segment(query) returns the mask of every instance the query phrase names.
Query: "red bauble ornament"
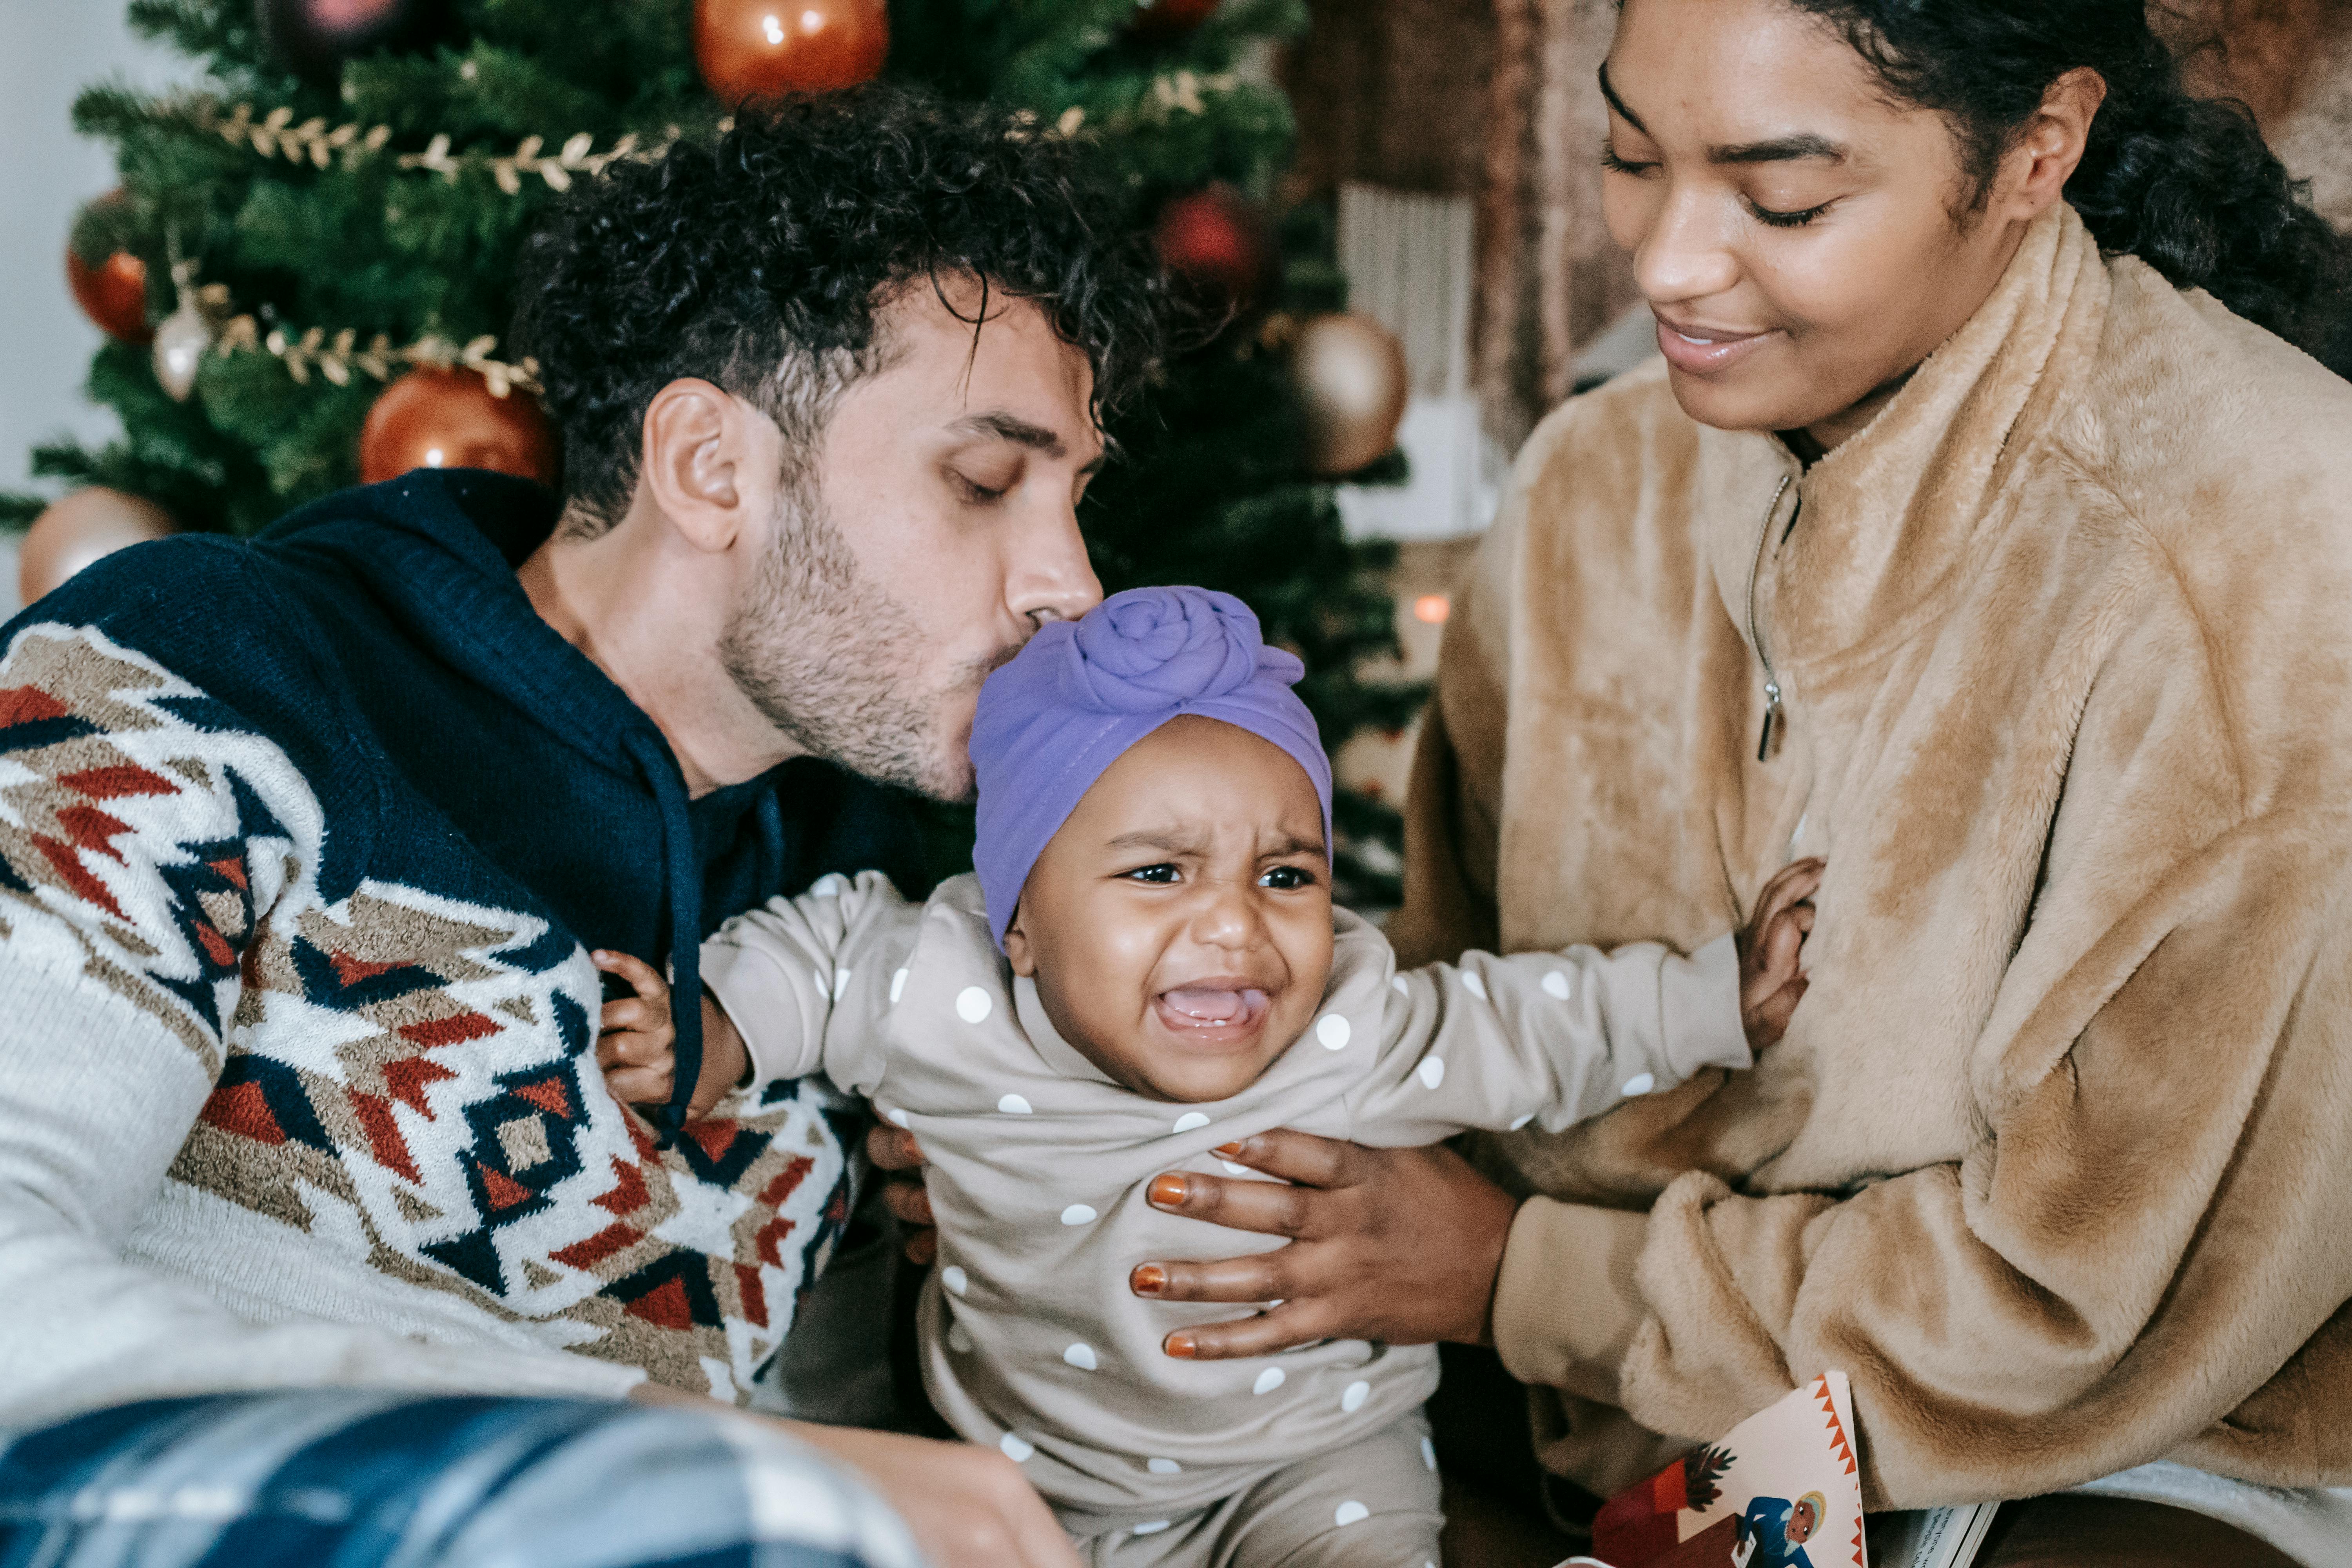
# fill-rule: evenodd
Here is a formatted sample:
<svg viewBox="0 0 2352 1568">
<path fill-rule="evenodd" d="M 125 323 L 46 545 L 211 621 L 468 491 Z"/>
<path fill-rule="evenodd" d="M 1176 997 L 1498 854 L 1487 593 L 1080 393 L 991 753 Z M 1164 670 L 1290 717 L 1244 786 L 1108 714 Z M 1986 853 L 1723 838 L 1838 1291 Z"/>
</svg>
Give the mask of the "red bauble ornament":
<svg viewBox="0 0 2352 1568">
<path fill-rule="evenodd" d="M 1154 230 L 1154 241 L 1163 263 L 1179 282 L 1206 304 L 1239 314 L 1272 288 L 1275 281 L 1275 254 L 1265 221 L 1258 208 L 1233 186 L 1218 184 L 1171 201 L 1162 210 Z"/>
<path fill-rule="evenodd" d="M 888 48 L 887 0 L 696 0 L 694 41 L 698 66 L 711 92 L 730 106 L 785 94 L 830 91 L 872 79 L 879 72 Z"/>
<path fill-rule="evenodd" d="M 152 341 L 154 333 L 146 318 L 146 265 L 138 256 L 126 251 L 115 251 L 93 267 L 68 247 L 66 260 L 68 279 L 76 300 L 96 324 L 120 342 L 141 346 Z"/>
<path fill-rule="evenodd" d="M 337 82 L 345 61 L 364 54 L 425 47 L 446 32 L 446 0 L 256 0 L 257 21 L 267 47 L 294 72 L 316 81 Z"/>
<path fill-rule="evenodd" d="M 1218 10 L 1219 0 L 1148 0 L 1137 11 L 1130 24 L 1130 30 L 1139 37 L 1156 40 L 1175 38 L 1189 35 Z"/>
<path fill-rule="evenodd" d="M 117 189 L 85 205 L 72 226 L 65 259 L 69 288 L 76 300 L 95 323 L 118 341 L 139 346 L 152 341 L 154 333 L 146 317 L 147 264 L 129 247 L 137 238 L 135 222 L 123 191 Z"/>
<path fill-rule="evenodd" d="M 168 536 L 178 530 L 173 517 L 154 502 L 118 490 L 95 486 L 70 493 L 44 510 L 23 537 L 18 552 L 19 591 L 22 603 L 30 605 L 102 556 L 128 546 Z"/>
<path fill-rule="evenodd" d="M 554 485 L 560 470 L 557 434 L 534 398 L 517 389 L 502 398 L 493 395 L 481 375 L 468 369 L 416 368 L 388 386 L 373 405 L 362 429 L 359 453 L 362 483 L 375 484 L 422 468 L 468 468 L 488 469 Z"/>
</svg>

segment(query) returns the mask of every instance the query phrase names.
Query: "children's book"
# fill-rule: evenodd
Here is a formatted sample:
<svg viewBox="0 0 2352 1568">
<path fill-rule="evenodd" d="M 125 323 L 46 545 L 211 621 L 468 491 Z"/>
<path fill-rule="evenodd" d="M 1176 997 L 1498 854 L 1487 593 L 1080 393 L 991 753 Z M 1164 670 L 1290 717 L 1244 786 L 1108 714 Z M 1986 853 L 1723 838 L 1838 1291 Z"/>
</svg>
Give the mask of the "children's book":
<svg viewBox="0 0 2352 1568">
<path fill-rule="evenodd" d="M 1998 1505 L 1987 1504 L 1875 1516 L 1865 1530 L 1853 1438 L 1853 1426 L 1848 1379 L 1831 1371 L 1740 1424 L 1718 1442 L 1707 1445 L 1605 1503 L 1595 1519 L 1592 1553 L 1569 1559 L 1558 1568 L 1869 1568 L 1874 1554 L 1884 1568 L 1967 1568 L 1974 1560 Z"/>
</svg>

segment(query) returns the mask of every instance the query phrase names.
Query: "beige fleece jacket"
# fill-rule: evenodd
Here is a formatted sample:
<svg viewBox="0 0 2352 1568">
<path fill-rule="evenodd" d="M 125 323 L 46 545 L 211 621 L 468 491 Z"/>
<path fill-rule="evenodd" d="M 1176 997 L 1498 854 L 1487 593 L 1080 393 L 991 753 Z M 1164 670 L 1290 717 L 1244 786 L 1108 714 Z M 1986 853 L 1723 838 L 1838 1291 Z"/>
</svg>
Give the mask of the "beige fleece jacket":
<svg viewBox="0 0 2352 1568">
<path fill-rule="evenodd" d="M 1865 430 L 1804 472 L 1775 437 L 1702 428 L 1681 413 L 1656 366 L 1564 405 L 1531 438 L 1448 641 L 1411 800 L 1407 906 L 1391 929 L 1402 960 L 1657 935 L 1681 942 L 1732 921 L 1793 854 L 1826 853 L 1806 1000 L 1754 1073 L 1712 1076 L 1566 1133 L 1493 1139 L 1488 1158 L 1537 1192 L 1514 1228 L 1497 1293 L 1496 1339 L 1518 1376 L 1562 1391 L 1538 1416 L 1546 1462 L 1608 1490 L 1689 1439 L 1711 1436 L 1825 1368 L 1851 1375 L 1872 1507 L 2044 1492 L 2165 1455 L 2227 1475 L 2289 1487 L 2352 1481 L 2352 389 L 2285 344 L 2130 258 L 2105 260 L 2069 208 L 2039 222 L 1994 294 Z M 1783 742 L 1758 761 L 1766 664 L 1789 708 Z"/>
</svg>

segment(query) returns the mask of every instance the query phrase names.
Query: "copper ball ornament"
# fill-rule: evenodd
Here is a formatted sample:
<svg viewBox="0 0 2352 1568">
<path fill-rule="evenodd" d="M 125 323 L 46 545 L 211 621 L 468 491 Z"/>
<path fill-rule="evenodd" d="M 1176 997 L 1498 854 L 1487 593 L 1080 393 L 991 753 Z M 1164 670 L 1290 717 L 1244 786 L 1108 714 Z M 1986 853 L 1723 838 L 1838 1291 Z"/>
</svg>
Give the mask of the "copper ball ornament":
<svg viewBox="0 0 2352 1568">
<path fill-rule="evenodd" d="M 1239 314 L 1272 289 L 1276 280 L 1276 254 L 1266 221 L 1257 206 L 1234 186 L 1218 184 L 1171 200 L 1161 210 L 1153 231 L 1154 243 L 1163 265 L 1185 289 L 1203 304 Z"/>
<path fill-rule="evenodd" d="M 887 52 L 889 35 L 886 0 L 696 0 L 693 43 L 699 73 L 714 95 L 730 107 L 786 94 L 828 91 L 868 81 L 879 73 Z"/>
<path fill-rule="evenodd" d="M 1291 348 L 1291 373 L 1307 418 L 1309 468 L 1322 476 L 1340 476 L 1364 468 L 1393 449 L 1410 394 L 1410 382 L 1402 348 L 1395 335 L 1373 318 L 1356 312 L 1339 312 L 1314 317 L 1301 326 Z"/>
<path fill-rule="evenodd" d="M 534 397 L 518 389 L 499 398 L 479 374 L 470 370 L 420 367 L 396 380 L 378 396 L 363 425 L 359 451 L 362 483 L 377 484 L 419 468 L 465 468 L 488 469 L 553 485 L 560 475 L 560 450 L 557 433 Z"/>
<path fill-rule="evenodd" d="M 410 50 L 428 46 L 447 31 L 446 0 L 256 0 L 256 18 L 265 46 L 289 68 L 310 80 L 331 83 L 339 80 L 343 65 L 353 58 L 379 52 Z"/>
<path fill-rule="evenodd" d="M 122 548 L 166 537 L 179 531 L 170 513 L 152 500 L 112 489 L 94 487 L 71 492 L 45 510 L 26 532 L 18 547 L 18 589 L 22 604 L 31 605 L 96 561 Z"/>
<path fill-rule="evenodd" d="M 89 319 L 117 341 L 138 346 L 152 341 L 153 333 L 146 320 L 147 267 L 142 259 L 129 251 L 115 251 L 92 266 L 68 247 L 66 258 L 67 276 L 73 297 Z"/>
</svg>

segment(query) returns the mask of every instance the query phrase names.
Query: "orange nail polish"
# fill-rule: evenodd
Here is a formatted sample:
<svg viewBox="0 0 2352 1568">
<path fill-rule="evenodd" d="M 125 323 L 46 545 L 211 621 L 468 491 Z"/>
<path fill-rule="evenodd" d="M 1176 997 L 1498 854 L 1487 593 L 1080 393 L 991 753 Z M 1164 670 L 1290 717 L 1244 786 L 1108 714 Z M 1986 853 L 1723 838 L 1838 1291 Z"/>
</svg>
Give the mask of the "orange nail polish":
<svg viewBox="0 0 2352 1568">
<path fill-rule="evenodd" d="M 1238 1161 L 1243 1152 L 1243 1144 L 1237 1141 L 1218 1146 L 1211 1152 L 1222 1158 L 1231 1161 Z"/>
<path fill-rule="evenodd" d="M 1182 1175 L 1171 1173 L 1161 1174 L 1154 1178 L 1148 1188 L 1148 1198 L 1156 1206 L 1173 1207 L 1182 1204 L 1188 1193 L 1187 1179 Z"/>
<path fill-rule="evenodd" d="M 1131 1289 L 1138 1294 L 1157 1295 L 1166 1288 L 1167 1279 L 1164 1269 L 1155 1264 L 1145 1264 L 1136 1267 L 1131 1275 Z"/>
<path fill-rule="evenodd" d="M 1181 1359 L 1196 1359 L 1198 1352 L 1193 1336 L 1187 1332 L 1177 1332 L 1168 1336 L 1163 1342 L 1164 1352 L 1171 1357 Z"/>
</svg>

